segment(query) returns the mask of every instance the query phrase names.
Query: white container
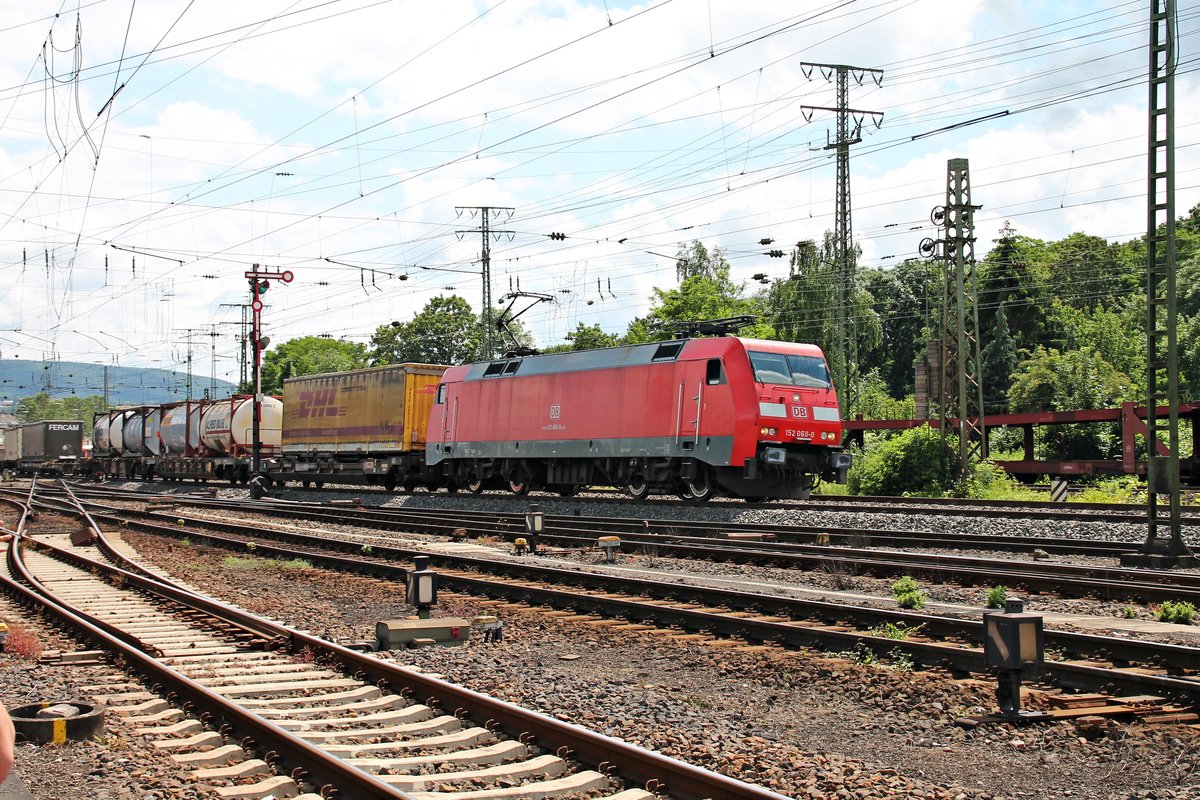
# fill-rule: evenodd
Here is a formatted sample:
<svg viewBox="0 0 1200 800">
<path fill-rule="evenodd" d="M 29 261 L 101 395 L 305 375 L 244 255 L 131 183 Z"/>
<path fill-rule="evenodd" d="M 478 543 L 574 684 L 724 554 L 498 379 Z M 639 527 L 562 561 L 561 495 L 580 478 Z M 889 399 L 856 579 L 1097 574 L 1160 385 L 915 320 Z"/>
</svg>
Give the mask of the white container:
<svg viewBox="0 0 1200 800">
<path fill-rule="evenodd" d="M 93 433 L 92 431 L 93 453 L 96 455 L 107 455 L 110 445 L 109 431 L 110 419 L 109 415 L 105 414 L 97 416 L 94 420 Z"/>
<path fill-rule="evenodd" d="M 239 449 L 252 447 L 253 441 L 253 403 L 250 398 L 240 397 L 215 402 L 204 406 L 201 422 L 201 440 L 206 447 L 223 454 L 230 454 Z M 264 447 L 276 448 L 281 444 L 282 402 L 274 397 L 265 397 L 261 403 L 260 440 Z"/>
<path fill-rule="evenodd" d="M 139 455 L 143 453 L 144 427 L 144 417 L 141 412 L 135 411 L 129 413 L 123 424 L 123 433 L 122 440 L 123 452 L 128 455 Z"/>
<path fill-rule="evenodd" d="M 155 456 L 161 455 L 160 427 L 162 411 L 160 407 L 156 407 L 145 414 L 143 432 L 143 452 Z"/>
<path fill-rule="evenodd" d="M 199 431 L 200 415 L 199 403 L 191 404 L 184 403 L 180 404 L 163 408 L 159 426 L 162 453 L 177 456 L 185 455 L 189 444 L 194 448 L 200 447 Z"/>
<path fill-rule="evenodd" d="M 115 455 L 121 455 L 124 451 L 124 423 L 128 416 L 134 412 L 128 411 L 114 411 L 110 413 L 109 432 L 109 438 L 110 452 Z"/>
</svg>

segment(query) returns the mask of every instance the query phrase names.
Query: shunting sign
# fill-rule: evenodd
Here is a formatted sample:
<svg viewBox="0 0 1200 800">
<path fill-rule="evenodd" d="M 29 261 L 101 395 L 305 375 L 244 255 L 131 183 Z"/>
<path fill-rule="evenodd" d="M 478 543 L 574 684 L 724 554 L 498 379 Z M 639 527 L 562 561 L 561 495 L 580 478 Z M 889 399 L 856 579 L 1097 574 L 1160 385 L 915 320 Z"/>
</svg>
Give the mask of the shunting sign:
<svg viewBox="0 0 1200 800">
<path fill-rule="evenodd" d="M 1051 502 L 1058 503 L 1065 503 L 1067 498 L 1068 490 L 1068 481 L 1061 479 L 1053 479 L 1051 482 L 1050 495 L 1051 493 Z"/>
</svg>

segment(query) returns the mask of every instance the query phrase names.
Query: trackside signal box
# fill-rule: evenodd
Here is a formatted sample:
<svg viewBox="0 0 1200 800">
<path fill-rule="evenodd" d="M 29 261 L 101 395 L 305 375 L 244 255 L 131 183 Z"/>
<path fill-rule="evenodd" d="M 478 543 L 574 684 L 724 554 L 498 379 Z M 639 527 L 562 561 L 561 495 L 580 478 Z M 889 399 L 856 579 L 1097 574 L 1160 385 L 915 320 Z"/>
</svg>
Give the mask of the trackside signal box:
<svg viewBox="0 0 1200 800">
<path fill-rule="evenodd" d="M 376 623 L 376 649 L 382 651 L 435 645 L 448 646 L 459 646 L 467 643 L 471 628 L 470 621 L 459 618 L 436 618 L 434 619 L 403 619 L 380 621 Z"/>
</svg>

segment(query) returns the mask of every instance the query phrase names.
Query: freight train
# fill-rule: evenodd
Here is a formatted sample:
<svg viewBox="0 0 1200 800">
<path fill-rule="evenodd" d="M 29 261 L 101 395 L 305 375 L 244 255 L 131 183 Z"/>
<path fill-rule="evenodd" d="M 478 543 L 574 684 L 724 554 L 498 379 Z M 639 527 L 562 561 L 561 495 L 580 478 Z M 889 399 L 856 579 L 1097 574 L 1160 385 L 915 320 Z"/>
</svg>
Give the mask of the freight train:
<svg viewBox="0 0 1200 800">
<path fill-rule="evenodd" d="M 518 355 L 456 367 L 404 364 L 288 379 L 281 398 L 264 397 L 260 422 L 262 484 L 359 484 L 479 493 L 490 488 L 523 495 L 534 487 L 569 496 L 591 486 L 617 486 L 634 498 L 668 493 L 698 502 L 720 494 L 754 501 L 769 498 L 805 498 L 819 481 L 844 482 L 851 458 L 843 449 L 838 402 L 822 352 L 817 346 L 721 336 L 541 355 Z M 97 415 L 93 427 L 94 451 L 83 472 L 121 478 L 247 482 L 251 479 L 252 401 L 247 396 L 119 410 Z"/>
<path fill-rule="evenodd" d="M 0 470 L 7 473 L 18 473 L 48 476 L 59 476 L 76 474 L 83 460 L 83 423 L 76 420 L 49 420 L 15 425 L 0 429 Z"/>
</svg>

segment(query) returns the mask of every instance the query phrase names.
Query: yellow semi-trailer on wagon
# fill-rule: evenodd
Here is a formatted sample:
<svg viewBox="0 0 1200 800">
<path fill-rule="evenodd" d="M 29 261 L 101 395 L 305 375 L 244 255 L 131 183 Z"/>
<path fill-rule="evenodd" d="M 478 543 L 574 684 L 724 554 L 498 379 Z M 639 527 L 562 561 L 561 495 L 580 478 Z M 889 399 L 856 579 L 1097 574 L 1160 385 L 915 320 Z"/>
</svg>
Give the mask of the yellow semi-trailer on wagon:
<svg viewBox="0 0 1200 800">
<path fill-rule="evenodd" d="M 283 430 L 280 456 L 269 461 L 264 467 L 272 481 L 300 481 L 305 485 L 331 483 L 382 485 L 391 491 L 399 484 L 410 490 L 419 485 L 440 486 L 438 474 L 425 470 L 425 428 L 445 366 L 406 363 L 345 372 L 305 376 L 285 380 L 283 395 Z"/>
</svg>

